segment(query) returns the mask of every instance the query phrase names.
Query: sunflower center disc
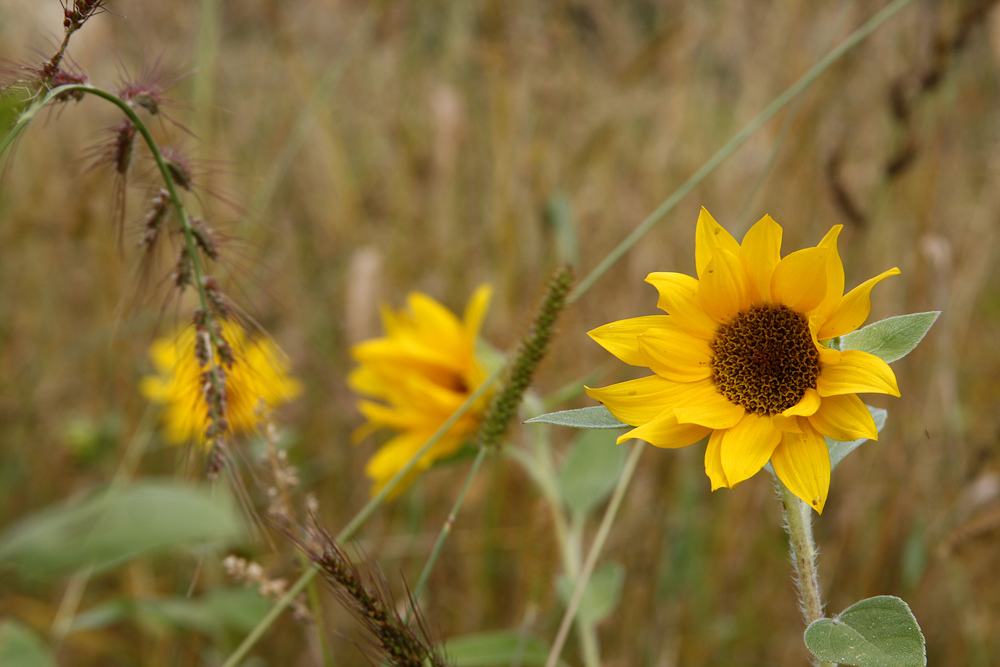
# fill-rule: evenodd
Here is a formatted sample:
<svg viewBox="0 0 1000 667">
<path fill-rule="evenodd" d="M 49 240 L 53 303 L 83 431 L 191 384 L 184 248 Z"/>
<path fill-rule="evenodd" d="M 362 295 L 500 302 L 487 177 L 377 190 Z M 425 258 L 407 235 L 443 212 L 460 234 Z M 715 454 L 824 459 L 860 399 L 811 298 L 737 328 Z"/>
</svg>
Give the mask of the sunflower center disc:
<svg viewBox="0 0 1000 667">
<path fill-rule="evenodd" d="M 763 415 L 777 414 L 797 404 L 808 388 L 815 388 L 820 369 L 818 350 L 812 340 L 805 316 L 784 306 L 758 306 L 738 315 L 728 324 L 720 327 L 711 345 L 714 354 L 711 366 L 714 379 L 721 393 L 734 403 L 741 405 L 748 411 Z"/>
</svg>

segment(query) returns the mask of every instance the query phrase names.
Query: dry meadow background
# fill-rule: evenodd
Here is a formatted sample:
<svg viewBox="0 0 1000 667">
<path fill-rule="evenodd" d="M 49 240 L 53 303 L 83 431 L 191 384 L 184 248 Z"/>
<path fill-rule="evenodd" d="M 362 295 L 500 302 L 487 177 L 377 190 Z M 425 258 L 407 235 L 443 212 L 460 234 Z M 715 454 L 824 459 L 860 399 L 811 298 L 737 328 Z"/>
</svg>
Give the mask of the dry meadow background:
<svg viewBox="0 0 1000 667">
<path fill-rule="evenodd" d="M 307 391 L 280 415 L 305 491 L 316 494 L 326 524 L 337 530 L 368 498 L 362 469 L 375 443 L 351 446 L 349 435 L 361 423 L 346 383 L 349 344 L 379 333 L 378 303 L 400 304 L 408 291 L 419 288 L 457 310 L 483 281 L 496 287 L 483 335 L 501 349 L 517 343 L 548 274 L 563 260 L 573 261 L 582 276 L 729 138 L 884 2 L 680 2 L 579 0 L 443 2 L 300 0 L 111 2 L 74 39 L 70 54 L 98 85 L 157 61 L 169 74 L 190 74 L 172 86 L 170 116 L 192 130 L 186 145 L 204 162 L 209 189 L 225 197 L 202 196 L 206 217 L 234 238 L 228 249 L 227 290 L 282 344 Z M 941 309 L 942 317 L 918 350 L 894 366 L 903 395 L 870 399 L 891 412 L 881 439 L 858 450 L 835 472 L 826 511 L 816 524 L 829 611 L 836 612 L 864 597 L 888 593 L 907 599 L 927 636 L 929 664 L 987 667 L 1000 656 L 1000 271 L 1000 14 L 989 3 L 915 1 L 837 64 L 697 188 L 563 317 L 558 340 L 535 385 L 544 394 L 586 380 L 600 385 L 636 376 L 584 335 L 608 321 L 655 312 L 656 291 L 642 280 L 650 271 L 694 272 L 694 229 L 700 205 L 738 236 L 766 212 L 785 227 L 785 251 L 817 243 L 832 224 L 845 224 L 840 246 L 850 287 L 896 264 L 904 272 L 875 289 L 872 318 Z M 163 305 L 162 286 L 137 284 L 134 224 L 126 230 L 123 257 L 114 238 L 109 174 L 88 168 L 87 150 L 117 118 L 114 109 L 91 98 L 39 118 L 6 160 L 0 194 L 0 525 L 110 481 L 128 442 L 148 426 L 147 404 L 135 387 L 150 370 L 148 344 L 188 316 L 190 303 Z M 712 495 L 698 449 L 645 452 L 606 551 L 628 568 L 622 603 L 599 629 L 605 665 L 803 665 L 807 660 L 778 508 L 765 475 Z M 431 582 L 423 608 L 437 637 L 520 626 L 531 604 L 538 604 L 537 634 L 552 639 L 562 611 L 550 585 L 559 565 L 538 493 L 517 465 L 500 457 L 478 476 Z M 68 636 L 60 654 L 64 665 L 209 665 L 242 637 L 235 632 L 213 637 L 163 621 L 129 617 Z M 463 464 L 432 471 L 413 491 L 385 506 L 363 530 L 364 543 L 394 583 L 414 582 L 467 469 Z M 133 563 L 90 582 L 81 609 L 119 600 L 185 594 L 196 576 L 197 557 L 179 553 Z M 5 0 L 0 6 L 0 58 L 36 62 L 60 33 L 61 10 L 56 0 Z M 47 632 L 67 584 L 31 585 L 0 575 L 0 613 Z M 252 665 L 316 665 L 309 631 L 287 617 L 257 646 Z M 338 665 L 369 664 L 352 642 L 354 624 L 328 595 L 326 622 Z M 194 474 L 184 453 L 154 441 L 136 476 Z M 241 550 L 283 576 L 297 576 L 290 548 L 248 544 Z M 229 586 L 214 556 L 197 573 L 197 591 Z M 572 641 L 565 656 L 579 664 Z"/>
</svg>

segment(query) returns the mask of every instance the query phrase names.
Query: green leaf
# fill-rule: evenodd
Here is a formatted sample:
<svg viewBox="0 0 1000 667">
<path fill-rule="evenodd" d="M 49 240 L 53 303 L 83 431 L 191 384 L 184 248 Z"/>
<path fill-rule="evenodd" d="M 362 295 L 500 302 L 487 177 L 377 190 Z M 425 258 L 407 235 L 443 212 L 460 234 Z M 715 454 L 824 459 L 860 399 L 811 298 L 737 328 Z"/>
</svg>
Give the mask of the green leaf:
<svg viewBox="0 0 1000 667">
<path fill-rule="evenodd" d="M 624 567 L 619 563 L 612 561 L 603 564 L 594 571 L 588 583 L 577 612 L 577 616 L 585 625 L 595 625 L 612 613 L 619 604 L 623 587 L 625 575 Z M 557 582 L 557 589 L 564 604 L 568 604 L 575 587 L 575 582 L 562 575 Z"/>
<path fill-rule="evenodd" d="M 0 665 L 15 667 L 56 667 L 56 661 L 48 648 L 36 634 L 25 626 L 15 621 L 5 621 L 0 626 Z"/>
<path fill-rule="evenodd" d="M 477 633 L 448 639 L 445 646 L 448 663 L 457 667 L 507 667 L 516 661 L 524 667 L 545 667 L 550 648 L 546 642 L 534 636 L 514 630 Z M 567 663 L 561 660 L 557 663 L 561 667 L 567 667 Z"/>
<path fill-rule="evenodd" d="M 75 505 L 45 509 L 28 517 L 6 531 L 0 538 L 0 565 L 12 565 L 23 577 L 43 579 L 89 565 L 101 571 L 145 554 L 165 549 L 211 542 L 231 543 L 242 537 L 242 526 L 233 506 L 224 495 L 206 488 L 169 481 L 147 481 L 98 493 Z"/>
<path fill-rule="evenodd" d="M 524 423 L 543 423 L 585 429 L 610 429 L 631 428 L 628 424 L 622 423 L 617 419 L 602 405 L 592 407 L 548 413 L 528 420 Z"/>
<path fill-rule="evenodd" d="M 931 311 L 888 318 L 840 337 L 840 350 L 859 350 L 873 354 L 889 364 L 904 357 L 918 345 L 940 315 L 940 311 Z"/>
<path fill-rule="evenodd" d="M 613 490 L 625 464 L 626 452 L 624 448 L 615 444 L 615 434 L 600 430 L 584 432 L 574 439 L 569 455 L 559 471 L 558 481 L 562 496 L 567 506 L 571 511 L 585 515 L 602 503 Z"/>
<path fill-rule="evenodd" d="M 901 599 L 891 596 L 878 596 L 861 601 L 850 607 L 835 619 L 820 619 L 810 624 L 805 633 L 805 642 L 810 651 L 823 661 L 858 667 L 923 667 L 927 664 L 924 639 L 916 620 L 907 604 Z"/>
<path fill-rule="evenodd" d="M 830 453 L 831 471 L 850 453 L 868 440 L 867 438 L 863 438 L 847 442 L 836 441 L 826 438 L 826 440 Z M 881 432 L 886 422 L 888 413 L 883 409 L 866 406 L 874 419 L 878 433 Z"/>
</svg>

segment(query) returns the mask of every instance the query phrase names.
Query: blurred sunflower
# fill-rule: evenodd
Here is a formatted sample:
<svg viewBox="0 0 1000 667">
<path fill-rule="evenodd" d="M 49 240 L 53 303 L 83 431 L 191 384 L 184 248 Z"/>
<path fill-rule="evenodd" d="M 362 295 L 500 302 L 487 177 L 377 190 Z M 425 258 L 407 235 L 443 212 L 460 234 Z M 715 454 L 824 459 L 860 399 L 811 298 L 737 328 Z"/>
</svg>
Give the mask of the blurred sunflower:
<svg viewBox="0 0 1000 667">
<path fill-rule="evenodd" d="M 756 473 L 770 460 L 777 476 L 797 496 L 821 513 L 827 497 L 831 473 L 829 451 L 823 436 L 836 440 L 877 439 L 878 434 L 871 414 L 856 394 L 870 392 L 900 396 L 894 374 L 883 360 L 862 351 L 832 349 L 818 342 L 847 334 L 861 325 L 871 312 L 870 291 L 880 280 L 900 273 L 895 267 L 844 293 L 844 269 L 836 248 L 841 226 L 834 226 L 818 245 L 780 257 L 782 228 L 766 215 L 747 232 L 741 245 L 702 208 L 696 230 L 696 263 L 698 279 L 680 273 L 654 272 L 645 279 L 659 290 L 658 307 L 669 314 L 621 320 L 595 329 L 588 334 L 611 353 L 630 365 L 649 367 L 655 375 L 587 391 L 621 421 L 636 427 L 617 439 L 639 438 L 664 449 L 683 447 L 709 437 L 704 464 L 713 488 L 733 488 Z"/>
<path fill-rule="evenodd" d="M 366 464 L 366 474 L 373 482 L 372 494 L 376 493 L 394 476 L 483 381 L 488 372 L 481 354 L 477 353 L 478 334 L 489 305 L 492 290 L 485 284 L 474 292 L 468 303 L 462 320 L 432 298 L 422 293 L 410 293 L 406 307 L 395 312 L 383 307 L 382 316 L 385 336 L 354 345 L 350 352 L 359 365 L 349 374 L 348 383 L 356 394 L 376 400 L 359 399 L 358 408 L 368 422 L 353 434 L 356 441 L 382 428 L 396 432 Z M 417 463 L 410 476 L 428 468 L 436 461 L 455 453 L 476 431 L 490 400 L 490 395 L 483 395 Z"/>
<path fill-rule="evenodd" d="M 233 351 L 234 362 L 226 370 L 226 419 L 230 433 L 245 433 L 254 431 L 270 409 L 292 400 L 302 393 L 300 382 L 289 376 L 279 349 L 267 339 L 249 336 L 242 327 L 229 321 L 222 321 L 222 336 Z M 183 444 L 192 440 L 203 443 L 206 430 L 210 423 L 208 406 L 202 391 L 202 368 L 196 357 L 195 327 L 187 326 L 177 331 L 172 337 L 155 339 L 149 353 L 158 374 L 141 378 L 140 392 L 151 401 L 163 404 L 163 424 L 167 441 L 173 444 Z"/>
</svg>

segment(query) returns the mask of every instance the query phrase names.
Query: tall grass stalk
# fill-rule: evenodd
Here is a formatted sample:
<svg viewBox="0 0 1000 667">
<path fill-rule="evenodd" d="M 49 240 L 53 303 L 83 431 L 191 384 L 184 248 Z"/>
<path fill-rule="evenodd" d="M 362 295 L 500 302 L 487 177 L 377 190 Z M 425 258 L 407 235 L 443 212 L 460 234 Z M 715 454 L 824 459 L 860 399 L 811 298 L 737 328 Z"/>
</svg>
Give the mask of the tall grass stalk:
<svg viewBox="0 0 1000 667">
<path fill-rule="evenodd" d="M 636 440 L 616 485 L 582 569 L 576 579 L 574 588 L 546 663 L 546 667 L 555 667 L 557 663 L 573 620 L 576 616 L 580 604 L 605 542 L 614 523 L 620 505 L 642 453 L 647 445 L 646 441 Z M 593 663 L 594 656 L 586 663 L 600 665 L 599 655 Z"/>
<path fill-rule="evenodd" d="M 745 127 L 716 152 L 708 161 L 677 189 L 634 230 L 607 255 L 577 286 L 568 298 L 568 303 L 573 303 L 583 296 L 598 280 L 678 204 L 685 196 L 708 176 L 770 119 L 819 78 L 826 70 L 870 35 L 883 23 L 913 1 L 911 0 L 895 0 L 856 30 L 773 101 Z"/>
</svg>

